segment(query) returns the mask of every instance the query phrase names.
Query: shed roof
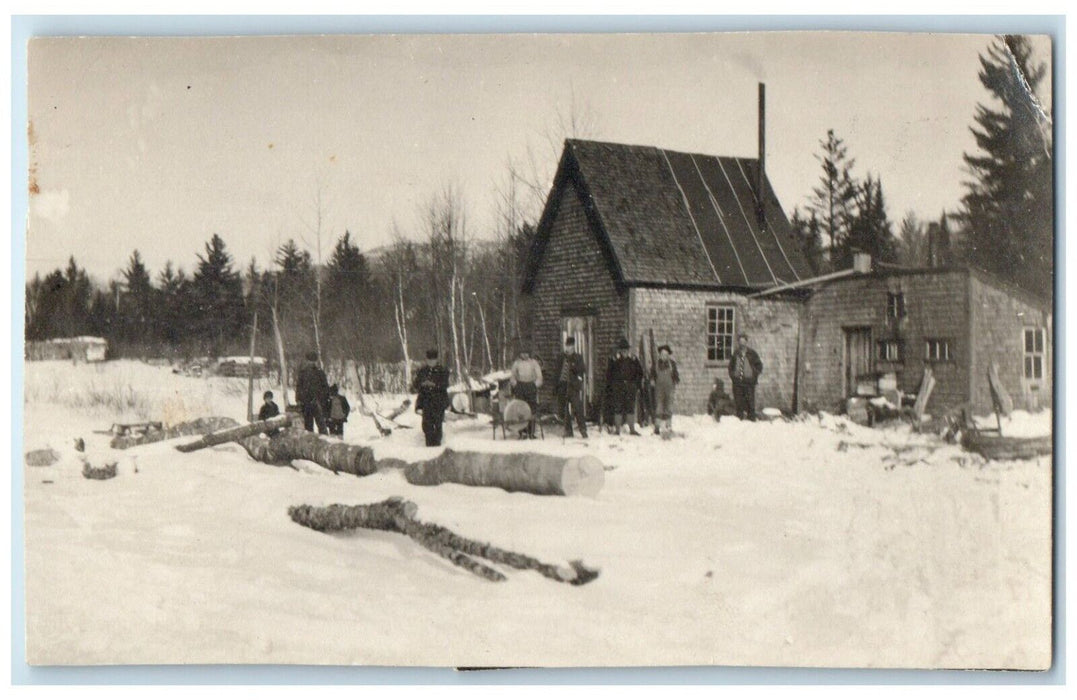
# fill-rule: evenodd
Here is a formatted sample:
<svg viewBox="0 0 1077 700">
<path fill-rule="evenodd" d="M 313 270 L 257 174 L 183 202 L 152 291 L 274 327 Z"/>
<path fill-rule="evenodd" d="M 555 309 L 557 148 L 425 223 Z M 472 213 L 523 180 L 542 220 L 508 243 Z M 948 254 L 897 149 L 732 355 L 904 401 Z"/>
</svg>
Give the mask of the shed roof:
<svg viewBox="0 0 1077 700">
<path fill-rule="evenodd" d="M 788 220 L 768 180 L 765 184 L 765 227 L 760 227 L 756 213 L 755 184 L 758 160 L 752 159 L 685 153 L 652 147 L 569 139 L 565 143 L 559 169 L 539 227 L 525 282 L 530 286 L 543 254 L 562 187 L 574 184 L 596 232 L 604 243 L 620 282 L 630 287 L 651 285 L 759 289 L 809 278 L 811 274 Z"/>
</svg>

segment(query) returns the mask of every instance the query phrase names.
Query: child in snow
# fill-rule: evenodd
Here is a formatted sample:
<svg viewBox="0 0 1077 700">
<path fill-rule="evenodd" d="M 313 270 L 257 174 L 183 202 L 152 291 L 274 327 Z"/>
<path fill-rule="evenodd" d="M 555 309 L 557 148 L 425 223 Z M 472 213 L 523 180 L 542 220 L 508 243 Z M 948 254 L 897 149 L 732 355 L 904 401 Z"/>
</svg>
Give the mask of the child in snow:
<svg viewBox="0 0 1077 700">
<path fill-rule="evenodd" d="M 350 406 L 347 400 L 343 395 L 339 393 L 339 385 L 335 384 L 330 387 L 327 425 L 330 435 L 341 437 L 343 436 L 344 423 L 346 423 L 350 410 Z"/>
<path fill-rule="evenodd" d="M 732 415 L 735 411 L 732 398 L 724 391 L 724 384 L 720 378 L 716 378 L 708 400 L 707 412 L 713 417 L 715 421 L 720 421 L 722 415 Z"/>
<path fill-rule="evenodd" d="M 272 391 L 266 391 L 263 395 L 263 406 L 259 409 L 258 418 L 259 421 L 265 421 L 280 415 L 280 411 L 278 406 L 273 400 L 274 396 Z M 268 433 L 269 437 L 273 437 L 279 433 L 279 430 L 273 430 Z"/>
<path fill-rule="evenodd" d="M 661 434 L 665 437 L 671 436 L 671 422 L 676 386 L 680 380 L 676 362 L 671 358 L 672 352 L 670 345 L 663 345 L 658 348 L 659 356 L 651 373 L 651 378 L 655 388 L 655 435 Z"/>
</svg>

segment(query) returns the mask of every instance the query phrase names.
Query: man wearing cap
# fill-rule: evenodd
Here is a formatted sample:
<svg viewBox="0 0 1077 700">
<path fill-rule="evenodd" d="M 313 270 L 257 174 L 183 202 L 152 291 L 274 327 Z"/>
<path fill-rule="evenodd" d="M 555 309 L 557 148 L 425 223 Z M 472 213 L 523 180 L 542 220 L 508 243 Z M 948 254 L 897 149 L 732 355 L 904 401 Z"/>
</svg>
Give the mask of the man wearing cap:
<svg viewBox="0 0 1077 700">
<path fill-rule="evenodd" d="M 676 362 L 672 358 L 672 349 L 667 343 L 658 347 L 658 357 L 650 375 L 655 387 L 655 434 L 661 434 L 668 439 L 671 434 L 671 420 L 673 412 L 675 389 L 680 380 Z"/>
<path fill-rule="evenodd" d="M 573 432 L 570 411 L 574 413 L 581 436 L 587 439 L 587 434 L 582 394 L 586 368 L 583 358 L 575 349 L 575 339 L 570 335 L 565 341 L 565 349 L 559 358 L 555 373 L 556 381 L 555 392 L 559 402 L 560 413 L 564 423 L 565 437 L 573 437 Z"/>
<path fill-rule="evenodd" d="M 748 344 L 748 336 L 742 332 L 738 337 L 738 345 L 729 363 L 729 372 L 733 385 L 733 395 L 736 415 L 739 419 L 756 420 L 755 401 L 755 389 L 758 378 L 764 369 L 758 354 Z"/>
<path fill-rule="evenodd" d="M 413 381 L 412 391 L 417 393 L 415 411 L 422 414 L 422 426 L 427 446 L 439 446 L 442 440 L 444 414 L 450 404 L 448 392 L 449 378 L 448 370 L 438 362 L 438 350 L 432 349 L 427 351 L 425 364 L 418 371 Z"/>
<path fill-rule="evenodd" d="M 635 426 L 635 398 L 643 373 L 642 367 L 636 358 L 629 354 L 629 344 L 626 338 L 620 338 L 615 353 L 610 359 L 606 375 L 606 384 L 610 392 L 611 404 L 610 409 L 613 415 L 615 433 L 620 436 L 623 423 L 627 420 L 631 435 L 639 435 Z"/>
<path fill-rule="evenodd" d="M 316 352 L 312 351 L 306 354 L 306 360 L 297 372 L 296 385 L 296 401 L 301 406 L 305 430 L 313 431 L 316 423 L 318 432 L 323 435 L 328 434 L 325 409 L 329 398 L 329 386 L 325 372 L 318 366 L 318 356 Z"/>
</svg>

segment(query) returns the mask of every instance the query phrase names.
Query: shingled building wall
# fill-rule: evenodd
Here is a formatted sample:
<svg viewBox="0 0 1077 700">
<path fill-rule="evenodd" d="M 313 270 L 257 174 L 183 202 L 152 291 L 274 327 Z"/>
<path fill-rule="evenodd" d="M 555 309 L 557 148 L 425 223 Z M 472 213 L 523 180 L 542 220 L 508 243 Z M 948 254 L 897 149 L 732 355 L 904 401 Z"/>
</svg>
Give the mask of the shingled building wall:
<svg viewBox="0 0 1077 700">
<path fill-rule="evenodd" d="M 798 299 L 772 298 L 751 299 L 743 294 L 731 292 L 633 288 L 630 292 L 629 330 L 634 348 L 640 336 L 653 328 L 657 345 L 670 344 L 682 379 L 676 395 L 675 413 L 698 414 L 706 412 L 707 400 L 715 378 L 721 378 L 728 394 L 733 394 L 728 373 L 728 360 L 709 362 L 707 351 L 707 309 L 712 306 L 734 308 L 734 334 L 747 333 L 750 344 L 759 354 L 764 366 L 757 388 L 756 398 L 757 408 L 771 407 L 786 411 L 793 411 L 799 314 L 804 302 Z"/>
<path fill-rule="evenodd" d="M 570 185 L 561 189 L 556 216 L 551 225 L 542 266 L 537 270 L 529 300 L 530 338 L 534 351 L 542 362 L 547 378 L 540 392 L 540 402 L 550 409 L 554 407 L 553 391 L 556 378 L 552 376 L 561 350 L 561 319 L 566 316 L 591 316 L 594 348 L 591 357 L 595 396 L 603 397 L 605 364 L 617 341 L 625 332 L 627 320 L 627 292 L 617 289 L 609 261 L 587 219 L 585 210 L 575 187 Z"/>
</svg>

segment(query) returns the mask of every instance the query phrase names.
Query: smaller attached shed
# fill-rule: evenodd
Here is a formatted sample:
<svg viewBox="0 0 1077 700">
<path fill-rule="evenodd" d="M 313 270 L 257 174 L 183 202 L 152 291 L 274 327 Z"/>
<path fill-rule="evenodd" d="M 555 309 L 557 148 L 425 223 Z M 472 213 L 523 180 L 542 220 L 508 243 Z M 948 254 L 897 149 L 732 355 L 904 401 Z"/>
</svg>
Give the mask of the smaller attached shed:
<svg viewBox="0 0 1077 700">
<path fill-rule="evenodd" d="M 68 338 L 57 338 L 41 341 L 30 341 L 26 343 L 25 359 L 30 361 L 53 360 L 73 360 L 77 362 L 100 362 L 106 359 L 108 344 L 107 340 L 103 338 L 90 336 L 80 336 Z"/>
<path fill-rule="evenodd" d="M 992 410 L 987 371 L 995 363 L 1001 383 L 1014 400 L 1015 407 L 1033 410 L 1050 405 L 1052 396 L 1051 355 L 1052 318 L 1049 303 L 970 266 L 905 270 L 888 270 L 842 278 L 819 286 L 806 306 L 802 329 L 801 364 L 798 379 L 798 410 L 836 410 L 853 392 L 860 377 L 895 372 L 900 391 L 916 393 L 927 365 L 932 367 L 936 385 L 926 409 L 935 415 L 968 403 L 976 413 L 985 414 Z"/>
</svg>

